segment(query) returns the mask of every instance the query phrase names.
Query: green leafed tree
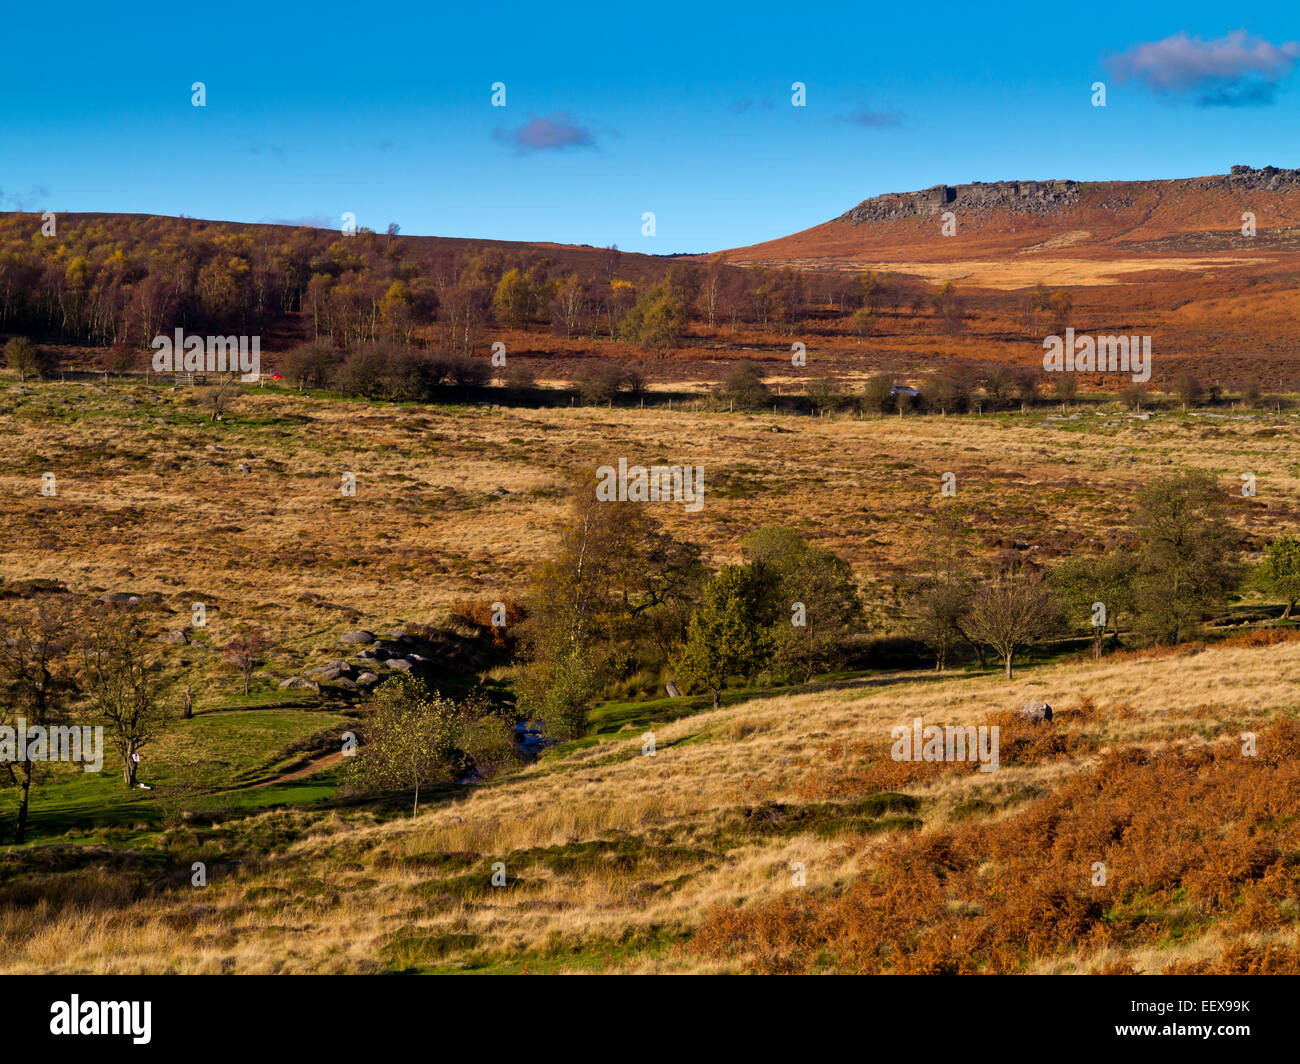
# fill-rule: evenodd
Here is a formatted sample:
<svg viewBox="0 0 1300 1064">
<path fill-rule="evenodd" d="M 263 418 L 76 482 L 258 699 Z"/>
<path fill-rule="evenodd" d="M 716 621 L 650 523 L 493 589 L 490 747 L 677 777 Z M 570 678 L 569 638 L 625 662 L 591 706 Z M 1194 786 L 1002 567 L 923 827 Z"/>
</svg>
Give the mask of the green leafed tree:
<svg viewBox="0 0 1300 1064">
<path fill-rule="evenodd" d="M 1300 538 L 1289 534 L 1278 538 L 1269 545 L 1262 573 L 1267 590 L 1281 599 L 1286 604 L 1282 618 L 1289 619 L 1292 615 L 1296 604 L 1300 599 Z"/>
<path fill-rule="evenodd" d="M 806 683 L 816 671 L 838 664 L 843 643 L 862 625 L 862 604 L 850 565 L 831 551 L 806 542 L 795 530 L 778 526 L 765 526 L 741 539 L 742 552 L 751 565 L 761 567 L 761 579 L 766 594 L 774 661 L 779 669 Z"/>
<path fill-rule="evenodd" d="M 627 314 L 619 328 L 620 337 L 662 355 L 678 343 L 685 334 L 689 320 L 689 307 L 678 288 L 664 281 L 646 291 Z"/>
<path fill-rule="evenodd" d="M 492 300 L 494 312 L 499 322 L 509 328 L 520 328 L 528 321 L 537 304 L 537 291 L 534 284 L 516 268 L 504 273 L 495 287 Z"/>
<path fill-rule="evenodd" d="M 742 362 L 731 369 L 718 391 L 719 398 L 741 411 L 751 411 L 763 409 L 771 402 L 771 394 L 763 378 L 762 368 L 755 362 Z"/>
<path fill-rule="evenodd" d="M 675 662 L 676 671 L 689 688 L 712 694 L 714 709 L 719 706 L 721 693 L 731 678 L 751 678 L 765 665 L 772 651 L 770 634 L 765 615 L 770 590 L 766 585 L 761 566 L 724 566 L 704 588 L 700 601 L 688 624 L 686 642 Z"/>
<path fill-rule="evenodd" d="M 1155 481 L 1139 491 L 1133 528 L 1140 545 L 1138 567 L 1133 586 L 1137 629 L 1151 643 L 1172 645 L 1191 637 L 1210 613 L 1221 605 L 1240 580 L 1236 532 L 1227 520 L 1224 494 L 1211 475 L 1199 470 Z"/>
<path fill-rule="evenodd" d="M 363 728 L 364 741 L 349 766 L 348 789 L 356 791 L 414 790 L 412 816 L 417 814 L 421 788 L 454 779 L 462 720 L 461 711 L 452 700 L 429 694 L 422 681 L 408 675 L 399 675 L 378 686 L 364 709 Z"/>
<path fill-rule="evenodd" d="M 1066 620 L 1071 628 L 1089 631 L 1093 656 L 1101 657 L 1107 632 L 1118 643 L 1121 619 L 1130 615 L 1133 607 L 1133 584 L 1137 561 L 1132 552 L 1115 550 L 1107 554 L 1069 559 L 1052 570 L 1049 579 L 1065 607 Z"/>
</svg>

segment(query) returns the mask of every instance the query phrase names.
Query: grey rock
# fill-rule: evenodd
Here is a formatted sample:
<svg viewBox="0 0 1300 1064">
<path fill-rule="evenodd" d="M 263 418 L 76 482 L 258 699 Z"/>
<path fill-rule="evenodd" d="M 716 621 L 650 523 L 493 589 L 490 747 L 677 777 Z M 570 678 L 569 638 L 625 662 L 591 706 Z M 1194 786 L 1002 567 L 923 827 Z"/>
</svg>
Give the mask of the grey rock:
<svg viewBox="0 0 1300 1064">
<path fill-rule="evenodd" d="M 378 682 L 378 676 L 372 672 L 366 671 L 359 674 L 356 680 L 357 684 L 362 687 L 369 687 Z"/>
<path fill-rule="evenodd" d="M 140 596 L 129 594 L 130 593 L 110 592 L 100 596 L 100 601 L 108 604 L 127 605 L 137 605 L 140 601 Z"/>
<path fill-rule="evenodd" d="M 319 690 L 318 685 L 303 677 L 299 676 L 293 676 L 282 681 L 278 684 L 279 689 L 304 689 Z"/>
<path fill-rule="evenodd" d="M 189 639 L 186 633 L 182 630 L 172 630 L 159 634 L 158 639 L 166 643 L 177 645 L 184 645 L 189 643 Z"/>
<path fill-rule="evenodd" d="M 341 643 L 368 644 L 375 642 L 376 637 L 372 632 L 365 630 L 355 630 L 344 634 L 340 639 Z"/>
<path fill-rule="evenodd" d="M 1053 714 L 1051 706 L 1045 702 L 1039 701 L 1032 701 L 1027 703 L 1018 710 L 1018 716 L 1033 723 L 1039 723 L 1052 720 Z"/>
<path fill-rule="evenodd" d="M 384 663 L 389 669 L 409 673 L 413 667 L 412 663 L 403 658 L 391 658 Z"/>
</svg>

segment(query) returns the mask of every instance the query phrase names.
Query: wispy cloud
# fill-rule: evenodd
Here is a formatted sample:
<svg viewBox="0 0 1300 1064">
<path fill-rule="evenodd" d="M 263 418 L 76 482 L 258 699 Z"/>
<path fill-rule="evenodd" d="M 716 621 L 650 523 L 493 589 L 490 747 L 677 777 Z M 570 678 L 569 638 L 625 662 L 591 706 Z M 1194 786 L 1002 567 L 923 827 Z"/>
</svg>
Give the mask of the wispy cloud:
<svg viewBox="0 0 1300 1064">
<path fill-rule="evenodd" d="M 847 115 L 838 116 L 841 121 L 864 128 L 888 128 L 900 125 L 903 117 L 902 112 L 896 111 L 877 111 L 862 107 Z"/>
<path fill-rule="evenodd" d="M 1181 33 L 1156 42 L 1144 43 L 1105 61 L 1111 75 L 1121 80 L 1136 80 L 1155 92 L 1172 97 L 1190 98 L 1200 107 L 1225 106 L 1231 107 L 1266 106 L 1273 103 L 1279 83 L 1291 74 L 1300 56 L 1300 43 L 1290 41 L 1277 46 L 1240 28 L 1218 39 L 1207 41 Z"/>
<path fill-rule="evenodd" d="M 589 129 L 575 121 L 567 112 L 556 112 L 549 115 L 531 118 L 526 124 L 512 130 L 498 128 L 494 133 L 495 138 L 510 144 L 521 154 L 543 151 L 558 151 L 573 148 L 596 148 L 595 137 Z"/>
<path fill-rule="evenodd" d="M 298 227 L 306 226 L 311 228 L 330 229 L 339 229 L 341 225 L 340 220 L 321 214 L 293 218 L 267 217 L 260 219 L 261 224 L 283 225 Z"/>
<path fill-rule="evenodd" d="M 21 212 L 38 209 L 41 204 L 49 195 L 48 190 L 43 186 L 33 186 L 25 192 L 10 192 L 0 189 L 0 210 Z"/>
</svg>

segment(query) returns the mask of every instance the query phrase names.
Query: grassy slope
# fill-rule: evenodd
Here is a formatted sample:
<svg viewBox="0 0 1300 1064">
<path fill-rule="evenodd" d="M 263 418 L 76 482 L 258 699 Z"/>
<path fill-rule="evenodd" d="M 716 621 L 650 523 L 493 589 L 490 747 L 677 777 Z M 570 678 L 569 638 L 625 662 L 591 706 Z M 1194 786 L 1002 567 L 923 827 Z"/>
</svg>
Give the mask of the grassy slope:
<svg viewBox="0 0 1300 1064">
<path fill-rule="evenodd" d="M 754 960 L 743 952 L 705 957 L 686 943 L 716 907 L 755 906 L 783 897 L 832 896 L 872 870 L 894 846 L 968 826 L 1026 816 L 1076 773 L 1089 773 L 1109 751 L 1136 745 L 1156 754 L 1235 742 L 1242 730 L 1297 717 L 1300 640 L 1264 647 L 1227 646 L 1163 657 L 1051 665 L 1009 682 L 995 676 L 880 677 L 856 688 L 758 699 L 655 726 L 658 753 L 641 757 L 642 722 L 598 741 L 556 750 L 520 774 L 472 789 L 448 788 L 421 817 L 381 820 L 367 812 L 282 810 L 200 831 L 185 825 L 167 834 L 156 876 L 173 882 L 138 900 L 106 886 L 96 902 L 69 885 L 62 918 L 53 919 L 60 891 L 47 889 L 44 903 L 5 922 L 6 971 L 191 971 L 562 970 L 679 971 L 747 968 Z M 1067 753 L 1003 765 L 996 773 L 905 771 L 870 752 L 888 746 L 890 727 L 920 714 L 929 722 L 978 722 L 1029 697 L 1043 697 L 1056 706 Z M 1226 913 L 1209 908 L 1189 924 L 1185 889 L 1177 914 L 1156 909 L 1144 917 L 1180 927 L 1179 935 L 1140 935 L 1094 950 L 1059 950 L 1026 959 L 1031 970 L 1078 971 L 1123 961 L 1143 971 L 1217 955 L 1234 939 L 1298 943 L 1297 913 L 1280 912 L 1265 930 L 1242 932 Z M 1293 816 L 1253 827 L 1277 845 L 1293 846 Z M 189 863 L 207 858 L 216 869 L 206 889 L 187 885 Z M 238 849 L 254 837 L 259 845 L 238 864 L 223 865 L 218 848 Z M 1113 908 L 1135 902 L 1116 871 Z M 508 884 L 491 887 L 492 863 L 505 862 Z M 807 886 L 792 887 L 790 868 L 796 861 L 806 868 Z M 1171 837 L 1188 813 L 1164 809 Z"/>
<path fill-rule="evenodd" d="M 1291 416 L 1125 418 L 1117 413 L 1050 422 L 1045 415 L 855 420 L 628 410 L 538 411 L 399 407 L 271 394 L 252 395 L 235 421 L 213 426 L 199 418 L 188 395 L 133 386 L 37 385 L 28 395 L 0 394 L 0 427 L 10 440 L 0 510 L 12 531 L 0 556 L 0 577 L 59 577 L 76 590 L 162 591 L 183 627 L 193 589 L 214 603 L 208 631 L 166 655 L 195 688 L 198 716 L 146 751 L 143 778 L 159 788 L 126 796 L 114 777 L 70 779 L 36 793 L 32 845 L 0 855 L 3 963 L 12 970 L 365 970 L 417 968 L 690 970 L 755 964 L 741 949 L 710 956 L 678 948 L 718 905 L 755 904 L 790 891 L 790 863 L 806 865 L 809 891 L 839 891 L 916 825 L 941 832 L 974 809 L 999 819 L 1033 802 L 1116 743 L 1200 743 L 1295 709 L 1296 644 L 1260 649 L 1217 648 L 1192 657 L 1036 667 L 1010 686 L 995 676 L 878 675 L 814 693 L 761 696 L 705 713 L 699 700 L 603 706 L 593 714 L 595 736 L 555 751 L 520 775 L 473 790 L 447 788 L 413 824 L 396 804 L 368 808 L 334 798 L 337 770 L 260 788 L 346 719 L 336 710 L 274 691 L 274 680 L 337 655 L 343 629 L 432 619 L 453 595 L 512 592 L 553 533 L 563 472 L 617 456 L 707 461 L 710 496 L 703 514 L 662 513 L 670 528 L 708 544 L 716 561 L 734 557 L 739 537 L 763 521 L 789 521 L 850 559 L 878 604 L 886 581 L 916 549 L 943 470 L 955 471 L 984 553 L 1024 539 L 1046 557 L 1112 542 L 1137 485 L 1186 464 L 1213 470 L 1229 486 L 1244 468 L 1259 476 L 1260 497 L 1234 500 L 1234 519 L 1255 538 L 1293 527 L 1300 490 Z M 1068 709 L 1088 695 L 1103 707 L 1098 721 L 1060 724 L 1096 738 L 1086 756 L 1004 769 L 990 777 L 859 778 L 891 724 L 911 718 L 970 719 L 1017 704 L 1030 692 Z M 263 624 L 282 646 L 248 701 L 211 650 L 237 620 Z M 1144 968 L 1219 948 L 1212 927 L 1161 951 L 1134 941 L 1131 958 Z M 335 498 L 335 472 L 344 466 L 362 472 L 360 501 L 349 510 Z M 58 500 L 36 493 L 41 471 L 59 470 Z M 193 861 L 207 863 L 212 884 L 200 893 L 188 883 Z M 185 790 L 198 815 L 181 821 L 169 792 Z M 512 886 L 487 885 L 494 860 L 504 860 Z M 1033 963 L 1066 969 L 1095 959 L 1057 956 Z M 645 730 L 656 731 L 657 757 L 639 756 Z M 910 794 L 914 802 L 871 797 L 880 790 Z M 774 814 L 765 801 L 799 807 Z"/>
</svg>

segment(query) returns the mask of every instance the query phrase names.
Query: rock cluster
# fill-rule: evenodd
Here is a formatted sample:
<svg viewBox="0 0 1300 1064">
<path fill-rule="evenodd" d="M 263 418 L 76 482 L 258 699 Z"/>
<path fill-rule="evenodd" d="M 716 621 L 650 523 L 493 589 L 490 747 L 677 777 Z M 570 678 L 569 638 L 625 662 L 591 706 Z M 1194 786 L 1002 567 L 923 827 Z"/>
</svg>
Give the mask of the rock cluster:
<svg viewBox="0 0 1300 1064">
<path fill-rule="evenodd" d="M 374 686 L 384 676 L 399 672 L 410 673 L 432 678 L 434 673 L 434 663 L 430 656 L 428 643 L 401 631 L 389 631 L 381 638 L 368 631 L 360 630 L 346 633 L 339 641 L 346 645 L 362 647 L 355 654 L 357 662 L 337 658 L 307 671 L 304 675 L 288 677 L 278 685 L 282 689 L 298 689 L 307 688 L 319 691 L 322 683 L 349 690 L 363 690 Z"/>
<path fill-rule="evenodd" d="M 978 218 L 997 211 L 1043 215 L 1074 207 L 1087 184 L 1069 180 L 978 182 L 954 185 L 938 185 L 921 191 L 880 195 L 863 201 L 839 218 L 853 224 L 935 217 L 950 209 L 962 219 Z M 1153 184 L 1191 191 L 1228 190 L 1235 193 L 1259 191 L 1270 192 L 1300 188 L 1300 169 L 1282 169 L 1272 166 L 1254 168 L 1247 165 L 1233 165 L 1229 174 L 1179 180 L 1158 181 Z M 1092 207 L 1103 211 L 1124 209 L 1133 205 L 1132 189 L 1141 182 L 1110 182 L 1110 195 Z"/>
<path fill-rule="evenodd" d="M 864 201 L 840 217 L 856 225 L 866 222 L 898 220 L 915 217 L 930 218 L 950 209 L 964 218 L 977 217 L 995 211 L 1009 210 L 1023 213 L 1044 214 L 1074 206 L 1078 199 L 1080 184 L 1071 180 L 1049 180 L 1045 181 L 1019 181 L 979 182 L 955 185 L 940 185 L 917 192 L 884 194 Z"/>
</svg>

